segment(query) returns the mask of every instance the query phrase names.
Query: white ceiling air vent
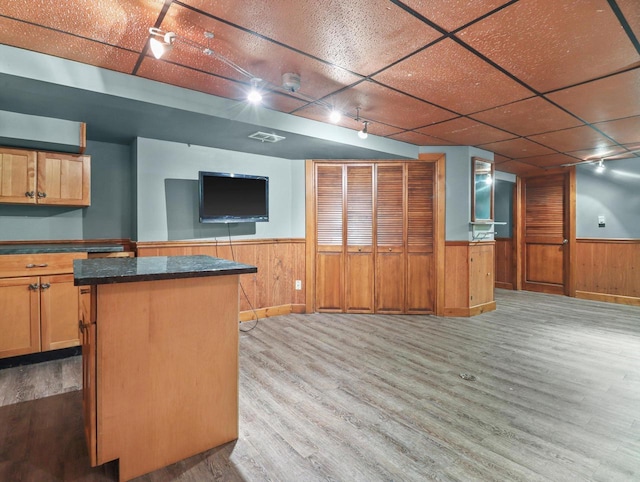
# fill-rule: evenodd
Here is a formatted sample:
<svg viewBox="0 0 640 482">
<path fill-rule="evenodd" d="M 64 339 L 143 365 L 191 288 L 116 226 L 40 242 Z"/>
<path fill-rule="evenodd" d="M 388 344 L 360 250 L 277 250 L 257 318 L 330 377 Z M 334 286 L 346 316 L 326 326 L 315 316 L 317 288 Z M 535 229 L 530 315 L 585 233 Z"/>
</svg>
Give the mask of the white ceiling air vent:
<svg viewBox="0 0 640 482">
<path fill-rule="evenodd" d="M 250 138 L 258 140 L 262 142 L 266 142 L 273 143 L 278 142 L 286 138 L 272 133 L 267 133 L 259 131 L 247 136 Z"/>
</svg>

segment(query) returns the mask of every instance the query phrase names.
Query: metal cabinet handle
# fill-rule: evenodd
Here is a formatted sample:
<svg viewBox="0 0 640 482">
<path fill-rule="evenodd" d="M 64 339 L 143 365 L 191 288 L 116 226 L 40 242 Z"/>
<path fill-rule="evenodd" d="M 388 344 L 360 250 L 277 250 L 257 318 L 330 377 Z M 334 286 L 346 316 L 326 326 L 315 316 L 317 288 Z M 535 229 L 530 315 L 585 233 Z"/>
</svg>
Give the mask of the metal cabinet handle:
<svg viewBox="0 0 640 482">
<path fill-rule="evenodd" d="M 43 291 L 50 288 L 50 283 L 43 283 L 41 286 L 41 290 Z"/>
<path fill-rule="evenodd" d="M 25 268 L 29 269 L 34 268 L 44 268 L 48 267 L 48 264 L 46 263 L 36 264 L 30 263 L 25 266 Z"/>
<path fill-rule="evenodd" d="M 38 191 L 37 194 L 38 198 L 46 198 L 47 196 L 46 192 L 44 192 Z"/>
<path fill-rule="evenodd" d="M 37 283 L 32 283 L 34 284 L 30 284 L 29 287 L 30 290 L 35 291 L 39 289 L 39 284 Z"/>
<path fill-rule="evenodd" d="M 33 191 L 27 191 L 29 192 L 25 192 L 25 196 L 30 198 L 34 198 L 35 192 Z"/>
</svg>

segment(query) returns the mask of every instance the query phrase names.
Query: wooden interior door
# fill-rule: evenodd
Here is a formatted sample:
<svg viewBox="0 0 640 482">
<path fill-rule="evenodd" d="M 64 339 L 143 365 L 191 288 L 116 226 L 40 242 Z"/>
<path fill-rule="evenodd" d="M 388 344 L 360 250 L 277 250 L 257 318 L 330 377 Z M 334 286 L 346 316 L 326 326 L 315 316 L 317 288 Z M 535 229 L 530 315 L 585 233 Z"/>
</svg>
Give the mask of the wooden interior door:
<svg viewBox="0 0 640 482">
<path fill-rule="evenodd" d="M 569 204 L 570 194 L 568 173 L 524 179 L 522 192 L 523 200 L 521 204 L 523 212 L 522 218 L 524 235 L 522 243 L 523 275 L 522 287 L 526 290 L 557 294 L 568 294 L 568 270 L 571 224 Z"/>
<path fill-rule="evenodd" d="M 405 216 L 398 213 L 405 213 L 404 164 L 381 164 L 377 166 L 376 227 L 376 254 L 375 258 L 376 280 L 376 299 L 375 312 L 388 314 L 403 313 L 405 309 L 405 264 L 406 260 L 404 244 L 406 230 L 405 221 Z"/>
<path fill-rule="evenodd" d="M 342 312 L 344 308 L 344 270 L 343 237 L 344 233 L 343 170 L 343 165 L 316 164 L 316 238 L 317 242 L 315 283 L 316 289 L 315 307 L 317 311 L 330 312 Z"/>
<path fill-rule="evenodd" d="M 346 284 L 346 311 L 354 313 L 372 313 L 374 309 L 374 264 L 373 241 L 373 165 L 347 165 L 346 170 L 346 232 L 346 270 L 345 274 Z"/>
</svg>

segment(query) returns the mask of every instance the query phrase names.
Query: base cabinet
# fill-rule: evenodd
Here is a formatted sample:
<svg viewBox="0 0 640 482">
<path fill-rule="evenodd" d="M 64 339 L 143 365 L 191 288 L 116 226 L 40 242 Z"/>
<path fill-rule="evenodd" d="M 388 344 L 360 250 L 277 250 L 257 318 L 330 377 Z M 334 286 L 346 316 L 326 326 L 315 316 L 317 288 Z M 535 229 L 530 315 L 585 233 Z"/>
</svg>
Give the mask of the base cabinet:
<svg viewBox="0 0 640 482">
<path fill-rule="evenodd" d="M 0 342 L 0 358 L 16 356 L 76 346 L 80 344 L 78 329 L 78 317 L 79 289 L 73 283 L 73 260 L 87 257 L 87 253 L 61 253 L 59 254 L 6 255 L 0 256 Z"/>
</svg>

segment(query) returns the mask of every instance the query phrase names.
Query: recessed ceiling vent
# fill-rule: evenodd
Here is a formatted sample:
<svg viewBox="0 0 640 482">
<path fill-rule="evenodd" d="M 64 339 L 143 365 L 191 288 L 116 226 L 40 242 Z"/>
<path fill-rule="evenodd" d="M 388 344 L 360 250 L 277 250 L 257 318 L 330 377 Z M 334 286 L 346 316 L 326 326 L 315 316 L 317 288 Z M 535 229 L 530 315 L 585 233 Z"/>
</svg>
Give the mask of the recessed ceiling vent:
<svg viewBox="0 0 640 482">
<path fill-rule="evenodd" d="M 281 136 L 271 133 L 267 133 L 259 131 L 247 136 L 250 138 L 264 142 L 274 143 L 285 139 L 285 137 Z"/>
</svg>

